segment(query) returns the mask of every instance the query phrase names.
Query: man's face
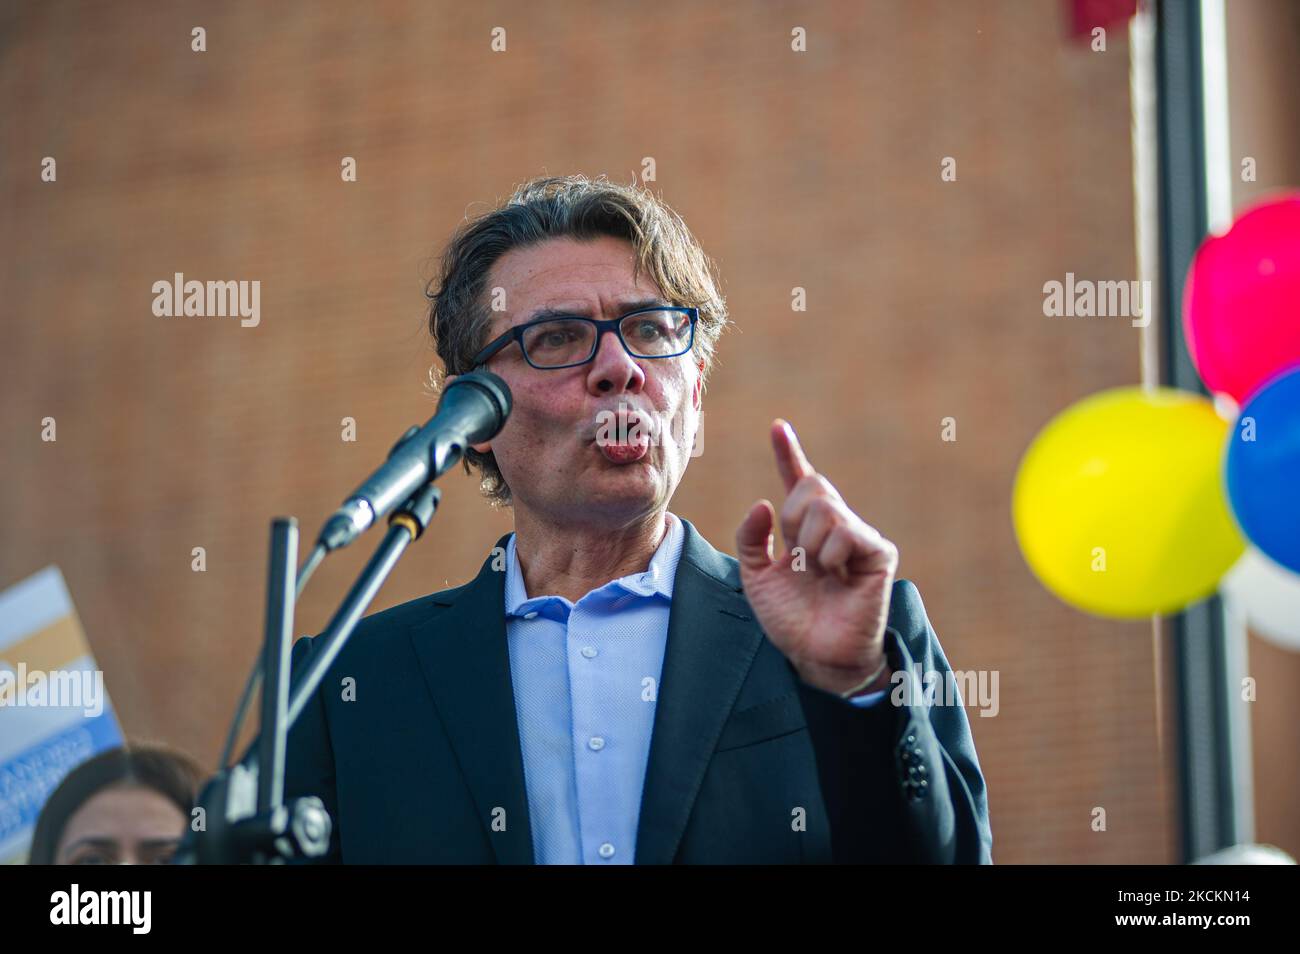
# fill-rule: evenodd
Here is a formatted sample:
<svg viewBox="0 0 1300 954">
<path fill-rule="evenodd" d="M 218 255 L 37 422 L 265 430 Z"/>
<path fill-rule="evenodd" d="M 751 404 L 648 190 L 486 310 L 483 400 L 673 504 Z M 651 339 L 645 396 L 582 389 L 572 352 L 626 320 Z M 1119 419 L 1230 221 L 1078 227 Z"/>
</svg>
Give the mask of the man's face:
<svg viewBox="0 0 1300 954">
<path fill-rule="evenodd" d="M 666 505 L 686 470 L 698 425 L 702 394 L 701 372 L 695 350 L 674 358 L 632 358 L 613 333 L 605 333 L 590 364 L 555 370 L 531 368 L 516 342 L 494 355 L 486 367 L 507 381 L 513 396 L 513 411 L 504 429 L 490 444 L 474 445 L 481 452 L 491 449 L 512 492 L 514 507 L 567 523 L 621 526 Z M 486 342 L 545 308 L 597 319 L 612 319 L 627 313 L 634 302 L 663 298 L 660 289 L 643 274 L 637 284 L 632 281 L 634 250 L 630 243 L 610 236 L 586 242 L 560 238 L 503 254 L 489 273 L 487 295 L 503 288 L 505 310 L 495 314 Z M 642 455 L 638 445 L 609 446 L 620 436 L 617 415 L 621 407 L 635 413 L 632 420 L 624 422 L 623 434 L 652 434 Z"/>
</svg>

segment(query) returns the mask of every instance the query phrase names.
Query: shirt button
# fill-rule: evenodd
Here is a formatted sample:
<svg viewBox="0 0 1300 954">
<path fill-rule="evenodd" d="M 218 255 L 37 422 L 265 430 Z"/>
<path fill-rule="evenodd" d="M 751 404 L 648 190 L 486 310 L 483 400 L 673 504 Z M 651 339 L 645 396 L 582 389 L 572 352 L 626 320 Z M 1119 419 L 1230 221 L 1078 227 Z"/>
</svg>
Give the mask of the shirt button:
<svg viewBox="0 0 1300 954">
<path fill-rule="evenodd" d="M 598 852 L 601 857 L 607 859 L 613 856 L 615 852 L 614 846 L 610 843 L 606 842 L 599 846 Z"/>
<path fill-rule="evenodd" d="M 596 736 L 589 739 L 589 748 L 594 751 L 598 751 L 604 748 L 605 741 L 602 737 Z"/>
<path fill-rule="evenodd" d="M 581 648 L 581 655 L 588 659 L 594 658 L 598 654 L 596 648 L 589 646 Z"/>
<path fill-rule="evenodd" d="M 531 620 L 535 618 L 539 615 L 537 611 L 531 611 L 524 614 L 524 619 Z"/>
</svg>

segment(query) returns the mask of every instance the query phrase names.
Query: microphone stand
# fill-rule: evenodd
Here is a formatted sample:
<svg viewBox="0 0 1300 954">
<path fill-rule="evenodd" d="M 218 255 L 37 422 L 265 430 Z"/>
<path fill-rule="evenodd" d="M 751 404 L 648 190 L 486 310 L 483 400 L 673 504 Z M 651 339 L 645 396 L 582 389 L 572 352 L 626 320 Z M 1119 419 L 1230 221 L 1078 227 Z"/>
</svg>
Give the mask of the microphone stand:
<svg viewBox="0 0 1300 954">
<path fill-rule="evenodd" d="M 261 720 L 258 738 L 240 762 L 219 771 L 203 789 L 190 825 L 173 862 L 179 864 L 276 864 L 320 858 L 328 851 L 333 824 L 319 796 L 304 796 L 284 802 L 284 779 L 288 733 L 331 664 L 347 642 L 363 614 L 408 546 L 422 535 L 440 503 L 441 491 L 429 483 L 417 490 L 390 517 L 386 535 L 323 632 L 311 665 L 289 683 L 298 542 L 297 522 L 291 517 L 272 520 L 264 644 L 260 660 L 264 677 Z"/>
</svg>

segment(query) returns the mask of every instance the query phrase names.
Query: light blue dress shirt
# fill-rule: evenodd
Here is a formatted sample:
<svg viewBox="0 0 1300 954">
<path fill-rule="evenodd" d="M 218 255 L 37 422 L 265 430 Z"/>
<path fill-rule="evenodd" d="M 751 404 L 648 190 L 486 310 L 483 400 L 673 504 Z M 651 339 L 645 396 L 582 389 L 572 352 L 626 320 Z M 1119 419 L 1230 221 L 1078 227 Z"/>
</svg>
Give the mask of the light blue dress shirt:
<svg viewBox="0 0 1300 954">
<path fill-rule="evenodd" d="M 668 512 L 668 531 L 645 572 L 624 576 L 590 592 L 574 603 L 559 595 L 528 597 L 511 533 L 507 546 L 505 600 L 508 646 L 536 863 L 541 864 L 632 864 L 667 634 L 674 581 L 685 535 L 681 520 Z M 849 701 L 858 707 L 874 704 L 888 693 L 883 691 Z"/>
</svg>

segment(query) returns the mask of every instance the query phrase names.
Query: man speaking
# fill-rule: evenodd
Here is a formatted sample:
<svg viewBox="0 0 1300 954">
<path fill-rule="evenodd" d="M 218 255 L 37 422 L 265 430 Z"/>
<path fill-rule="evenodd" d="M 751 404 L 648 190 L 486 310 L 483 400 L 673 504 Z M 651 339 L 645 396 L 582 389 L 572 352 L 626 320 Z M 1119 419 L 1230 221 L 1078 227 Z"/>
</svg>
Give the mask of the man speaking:
<svg viewBox="0 0 1300 954">
<path fill-rule="evenodd" d="M 503 205 L 458 229 L 431 284 L 429 327 L 448 378 L 480 368 L 499 374 L 513 393 L 513 412 L 499 435 L 465 454 L 490 500 L 513 511 L 515 531 L 497 542 L 473 580 L 363 619 L 289 735 L 286 795 L 320 795 L 334 822 L 330 860 L 354 863 L 988 863 L 991 847 L 985 788 L 964 709 L 914 690 L 913 671 L 950 672 L 914 584 L 895 578 L 898 549 L 855 513 L 808 460 L 787 422 L 774 421 L 769 437 L 786 496 L 778 509 L 765 499 L 751 505 L 735 531 L 738 560 L 717 550 L 669 506 L 696 442 L 707 375 L 727 316 L 706 256 L 680 218 L 646 190 L 578 177 L 547 177 L 523 185 Z M 295 670 L 317 650 L 309 637 L 294 645 Z M 772 535 L 779 520 L 785 548 L 775 554 Z"/>
</svg>

